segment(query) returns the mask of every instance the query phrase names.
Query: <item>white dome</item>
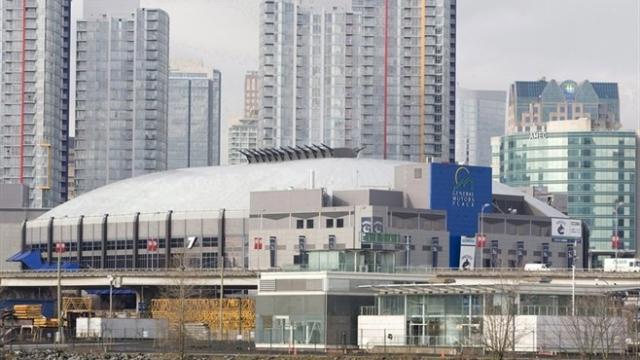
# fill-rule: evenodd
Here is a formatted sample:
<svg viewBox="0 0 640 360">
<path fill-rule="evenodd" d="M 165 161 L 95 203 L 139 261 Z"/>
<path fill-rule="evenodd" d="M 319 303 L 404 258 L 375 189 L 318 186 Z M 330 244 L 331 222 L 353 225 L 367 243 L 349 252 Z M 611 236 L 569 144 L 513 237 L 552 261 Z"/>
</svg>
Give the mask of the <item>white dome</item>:
<svg viewBox="0 0 640 360">
<path fill-rule="evenodd" d="M 315 188 L 325 188 L 330 193 L 335 190 L 352 190 L 360 188 L 392 189 L 394 185 L 394 167 L 412 163 L 399 161 L 349 158 L 327 158 L 267 163 L 179 169 L 150 174 L 122 180 L 91 191 L 56 207 L 41 216 L 40 219 L 68 217 L 131 214 L 138 212 L 143 213 L 205 211 L 222 209 L 233 210 L 249 210 L 250 192 L 258 191 L 298 189 L 310 189 L 312 174 Z M 493 182 L 493 194 L 523 196 L 525 201 L 531 206 L 547 216 L 554 217 L 566 217 L 565 215 L 536 199 L 504 184 Z"/>
<path fill-rule="evenodd" d="M 350 190 L 358 188 L 392 188 L 394 184 L 394 167 L 408 162 L 384 160 L 345 158 L 327 158 L 268 163 L 178 169 L 150 174 L 127 179 L 104 186 L 89 192 L 56 207 L 41 216 L 43 218 L 56 217 L 95 216 L 124 214 L 165 212 L 171 210 L 175 212 L 213 210 L 224 208 L 231 210 L 249 210 L 250 192 L 255 191 L 302 189 L 309 189 L 313 172 L 315 188 L 325 188 L 329 191 L 338 190 Z"/>
</svg>

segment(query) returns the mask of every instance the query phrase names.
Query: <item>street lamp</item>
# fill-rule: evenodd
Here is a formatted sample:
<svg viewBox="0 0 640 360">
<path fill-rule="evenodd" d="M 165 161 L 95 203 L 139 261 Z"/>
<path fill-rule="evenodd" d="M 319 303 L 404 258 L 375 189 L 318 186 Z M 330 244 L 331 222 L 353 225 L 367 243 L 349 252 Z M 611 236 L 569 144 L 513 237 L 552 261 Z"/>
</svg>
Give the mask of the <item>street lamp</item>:
<svg viewBox="0 0 640 360">
<path fill-rule="evenodd" d="M 483 249 L 486 241 L 486 237 L 484 234 L 483 227 L 484 223 L 483 219 L 485 207 L 486 208 L 492 205 L 489 203 L 484 203 L 481 209 L 480 218 L 480 233 L 478 237 L 479 241 L 481 256 L 481 261 L 480 268 L 484 268 L 484 253 Z"/>
</svg>

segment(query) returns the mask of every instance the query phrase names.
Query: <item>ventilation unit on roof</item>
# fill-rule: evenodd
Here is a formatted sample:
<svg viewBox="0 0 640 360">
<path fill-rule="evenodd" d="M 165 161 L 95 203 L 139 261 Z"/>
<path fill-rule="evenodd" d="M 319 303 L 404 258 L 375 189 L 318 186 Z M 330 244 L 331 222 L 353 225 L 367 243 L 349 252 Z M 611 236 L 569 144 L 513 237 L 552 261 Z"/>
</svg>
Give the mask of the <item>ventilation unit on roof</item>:
<svg viewBox="0 0 640 360">
<path fill-rule="evenodd" d="M 238 151 L 247 158 L 248 163 L 259 163 L 282 162 L 296 160 L 327 158 L 356 158 L 358 154 L 365 147 L 355 148 L 332 148 L 324 144 L 315 145 L 290 146 L 283 146 L 276 148 L 244 149 Z"/>
</svg>

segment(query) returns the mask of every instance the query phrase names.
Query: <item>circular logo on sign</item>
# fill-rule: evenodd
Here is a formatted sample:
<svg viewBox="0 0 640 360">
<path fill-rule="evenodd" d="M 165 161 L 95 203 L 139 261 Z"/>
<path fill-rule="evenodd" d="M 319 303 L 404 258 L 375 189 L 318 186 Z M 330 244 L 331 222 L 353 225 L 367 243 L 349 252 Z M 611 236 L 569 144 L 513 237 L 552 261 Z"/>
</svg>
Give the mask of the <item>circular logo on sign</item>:
<svg viewBox="0 0 640 360">
<path fill-rule="evenodd" d="M 461 268 L 464 270 L 470 270 L 471 268 L 473 258 L 469 255 L 463 255 L 461 261 Z"/>
</svg>

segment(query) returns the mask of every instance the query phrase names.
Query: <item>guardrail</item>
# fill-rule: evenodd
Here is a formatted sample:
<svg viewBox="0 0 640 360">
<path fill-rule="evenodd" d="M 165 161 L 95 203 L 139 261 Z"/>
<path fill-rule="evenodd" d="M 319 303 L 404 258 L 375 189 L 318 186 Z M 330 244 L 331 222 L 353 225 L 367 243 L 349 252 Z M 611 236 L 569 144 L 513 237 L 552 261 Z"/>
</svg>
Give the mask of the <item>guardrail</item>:
<svg viewBox="0 0 640 360">
<path fill-rule="evenodd" d="M 460 270 L 455 268 L 405 267 L 396 267 L 393 272 L 378 272 L 382 274 L 420 274 L 438 276 L 473 277 L 492 276 L 534 276 L 538 277 L 543 276 L 551 277 L 556 276 L 572 276 L 572 269 L 552 268 L 548 270 L 528 271 L 518 268 L 488 268 L 468 270 Z M 70 270 L 61 269 L 61 275 L 66 277 L 81 276 L 93 276 L 102 274 L 117 275 L 155 276 L 186 274 L 190 276 L 209 276 L 218 277 L 222 275 L 221 269 L 215 268 L 190 268 L 180 269 L 176 268 L 164 269 L 143 268 L 113 269 L 82 268 Z M 330 269 L 324 270 L 300 268 L 272 268 L 260 270 L 255 270 L 235 268 L 224 268 L 224 277 L 256 277 L 263 272 L 336 272 L 347 273 L 351 272 L 337 269 Z M 601 269 L 575 269 L 576 277 L 595 276 L 640 277 L 640 273 L 620 271 L 616 272 L 606 272 Z M 56 276 L 56 271 L 22 270 L 5 270 L 0 272 L 0 277 L 38 276 L 47 277 Z"/>
</svg>

